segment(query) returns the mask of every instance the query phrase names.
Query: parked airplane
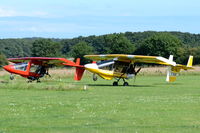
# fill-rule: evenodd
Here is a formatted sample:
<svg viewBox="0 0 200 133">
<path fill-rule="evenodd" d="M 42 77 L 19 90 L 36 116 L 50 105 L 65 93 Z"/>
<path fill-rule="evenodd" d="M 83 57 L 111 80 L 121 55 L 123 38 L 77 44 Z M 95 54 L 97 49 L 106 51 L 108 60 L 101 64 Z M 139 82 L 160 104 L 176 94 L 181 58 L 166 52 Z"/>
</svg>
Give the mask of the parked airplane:
<svg viewBox="0 0 200 133">
<path fill-rule="evenodd" d="M 71 61 L 64 58 L 59 58 L 41 57 L 25 57 L 23 58 L 10 58 L 7 60 L 15 64 L 13 64 L 4 66 L 3 68 L 10 73 L 11 73 L 10 79 L 12 80 L 14 79 L 14 75 L 12 74 L 16 74 L 19 75 L 28 79 L 28 82 L 31 82 L 35 80 L 38 82 L 40 82 L 40 78 L 45 77 L 43 76 L 48 75 L 50 76 L 48 71 L 50 66 L 72 66 L 76 67 L 76 71 L 80 72 L 79 73 L 78 78 L 75 74 L 76 77 L 73 79 L 78 80 L 82 77 L 82 76 L 84 69 L 81 69 L 84 67 L 78 64 L 80 64 L 80 59 L 78 58 L 76 62 Z M 82 71 L 82 75 L 81 73 Z"/>
<path fill-rule="evenodd" d="M 181 69 L 185 70 L 192 69 L 193 57 L 194 56 L 189 57 L 187 65 L 182 65 L 177 63 L 173 61 L 173 55 L 170 55 L 169 59 L 163 58 L 165 57 L 155 56 L 133 55 L 115 54 L 108 54 L 106 55 L 85 55 L 84 57 L 100 62 L 94 63 L 92 63 L 84 65 L 85 69 L 93 73 L 94 73 L 93 78 L 94 82 L 98 78 L 94 75 L 96 74 L 103 78 L 104 79 L 110 80 L 114 78 L 118 80 L 113 82 L 113 86 L 117 86 L 121 78 L 124 82 L 123 85 L 128 87 L 129 83 L 124 80 L 126 79 L 135 78 L 138 73 L 140 72 L 141 68 L 140 66 L 136 71 L 136 66 L 137 64 L 146 63 L 157 64 L 164 65 L 168 66 L 166 82 L 174 82 L 176 79 L 177 74 L 179 73 Z"/>
</svg>

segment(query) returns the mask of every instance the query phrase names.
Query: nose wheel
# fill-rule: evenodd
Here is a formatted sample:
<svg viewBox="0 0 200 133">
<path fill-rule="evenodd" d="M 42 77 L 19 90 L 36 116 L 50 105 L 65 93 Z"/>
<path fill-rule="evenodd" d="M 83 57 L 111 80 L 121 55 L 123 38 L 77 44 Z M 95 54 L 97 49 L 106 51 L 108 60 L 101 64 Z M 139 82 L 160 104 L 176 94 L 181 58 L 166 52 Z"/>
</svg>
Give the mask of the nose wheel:
<svg viewBox="0 0 200 133">
<path fill-rule="evenodd" d="M 12 73 L 10 76 L 10 80 L 14 80 L 14 75 Z"/>
</svg>

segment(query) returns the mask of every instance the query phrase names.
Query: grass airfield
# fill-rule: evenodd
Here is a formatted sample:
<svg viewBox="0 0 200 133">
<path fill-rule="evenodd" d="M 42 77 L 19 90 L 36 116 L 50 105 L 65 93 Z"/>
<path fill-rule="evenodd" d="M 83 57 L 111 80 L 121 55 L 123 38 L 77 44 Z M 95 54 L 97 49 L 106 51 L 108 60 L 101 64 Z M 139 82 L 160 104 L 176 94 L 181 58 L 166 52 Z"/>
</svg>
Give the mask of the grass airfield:
<svg viewBox="0 0 200 133">
<path fill-rule="evenodd" d="M 136 83 L 133 79 L 128 81 L 130 86 L 123 87 L 121 82 L 119 86 L 112 86 L 112 81 L 107 81 L 100 78 L 96 82 L 92 81 L 91 74 L 86 73 L 82 81 L 79 82 L 73 81 L 73 71 L 65 72 L 67 70 L 55 70 L 51 78 L 45 78 L 41 79 L 41 83 L 26 83 L 26 79 L 17 76 L 14 81 L 9 81 L 9 74 L 1 71 L 0 78 L 0 133 L 15 132 L 25 133 L 30 132 L 36 133 L 53 132 L 64 133 L 68 132 L 73 133 L 79 132 L 83 133 L 87 132 L 98 133 L 108 133 L 113 132 L 117 133 L 126 132 L 136 133 L 151 132 L 167 132 L 186 133 L 191 132 L 200 132 L 200 73 L 196 72 L 182 73 L 178 78 L 176 83 L 166 83 L 165 81 L 166 75 L 164 75 L 159 71 L 155 74 L 145 74 L 145 72 L 137 76 Z M 86 90 L 84 90 L 84 86 L 86 86 Z"/>
</svg>

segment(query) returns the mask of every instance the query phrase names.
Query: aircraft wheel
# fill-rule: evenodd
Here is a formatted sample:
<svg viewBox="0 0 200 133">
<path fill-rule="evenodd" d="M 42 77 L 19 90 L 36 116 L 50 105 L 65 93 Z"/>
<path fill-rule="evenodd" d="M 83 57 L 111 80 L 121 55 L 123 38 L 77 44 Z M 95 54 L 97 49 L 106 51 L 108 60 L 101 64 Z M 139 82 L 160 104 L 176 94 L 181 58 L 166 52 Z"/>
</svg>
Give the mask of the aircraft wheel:
<svg viewBox="0 0 200 133">
<path fill-rule="evenodd" d="M 128 86 L 129 85 L 128 82 L 124 82 L 123 86 Z"/>
<path fill-rule="evenodd" d="M 14 79 L 14 75 L 12 73 L 10 76 L 10 80 L 13 80 Z"/>
<path fill-rule="evenodd" d="M 27 83 L 32 83 L 32 81 L 30 80 L 28 80 Z"/>
<path fill-rule="evenodd" d="M 113 86 L 118 86 L 118 82 L 114 81 L 116 82 L 113 82 Z"/>
<path fill-rule="evenodd" d="M 93 74 L 93 81 L 97 81 L 98 78 L 97 78 L 96 74 Z"/>
</svg>

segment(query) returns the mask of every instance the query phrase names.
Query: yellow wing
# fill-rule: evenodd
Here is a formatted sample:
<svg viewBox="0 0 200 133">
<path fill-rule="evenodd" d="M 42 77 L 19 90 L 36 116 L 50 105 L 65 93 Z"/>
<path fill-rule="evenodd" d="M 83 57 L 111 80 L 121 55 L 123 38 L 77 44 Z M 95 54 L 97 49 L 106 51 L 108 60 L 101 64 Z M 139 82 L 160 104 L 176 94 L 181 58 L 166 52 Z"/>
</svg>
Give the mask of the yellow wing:
<svg viewBox="0 0 200 133">
<path fill-rule="evenodd" d="M 189 69 L 193 69 L 192 65 L 193 61 L 193 56 L 189 56 L 188 62 L 187 65 L 177 64 L 173 60 L 173 55 L 170 55 L 169 59 L 167 59 L 163 57 L 159 56 L 150 56 L 138 55 L 134 55 L 116 54 L 107 54 L 105 55 L 85 55 L 84 57 L 94 60 L 117 60 L 125 62 L 140 63 L 151 63 L 165 65 L 169 66 L 168 70 L 167 71 L 167 76 L 166 81 L 169 82 L 174 82 L 176 79 L 177 74 L 179 73 L 181 69 L 187 70 Z"/>
<path fill-rule="evenodd" d="M 135 63 L 151 63 L 165 65 L 169 65 L 174 66 L 177 64 L 174 61 L 167 59 L 163 57 L 157 56 L 151 56 L 137 55 L 133 55 L 117 54 L 108 54 L 104 55 L 85 55 L 84 57 L 94 60 L 110 60 L 112 59 L 126 62 L 129 61 Z"/>
</svg>

